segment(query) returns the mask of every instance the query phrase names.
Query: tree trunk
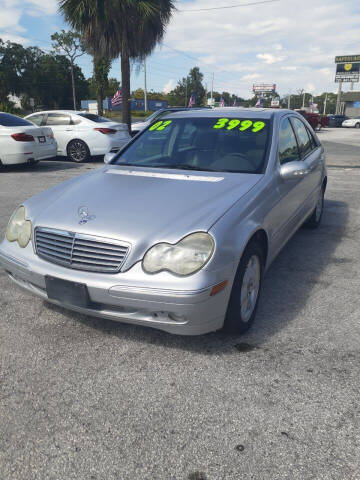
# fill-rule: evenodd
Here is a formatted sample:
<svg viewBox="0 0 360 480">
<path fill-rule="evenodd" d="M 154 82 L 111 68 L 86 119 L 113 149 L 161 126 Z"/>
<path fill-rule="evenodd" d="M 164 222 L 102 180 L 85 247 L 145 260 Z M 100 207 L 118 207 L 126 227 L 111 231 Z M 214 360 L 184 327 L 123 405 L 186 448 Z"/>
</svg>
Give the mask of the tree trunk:
<svg viewBox="0 0 360 480">
<path fill-rule="evenodd" d="M 73 101 L 73 105 L 75 111 L 76 109 L 76 100 L 75 83 L 74 76 L 73 61 L 71 61 L 71 73 L 72 85 Z"/>
<path fill-rule="evenodd" d="M 122 85 L 121 84 L 122 91 L 122 119 L 123 123 L 127 124 L 130 134 L 131 132 L 131 125 L 130 98 L 130 61 L 128 53 L 127 46 L 126 31 L 123 37 L 121 57 L 121 67 Z"/>
<path fill-rule="evenodd" d="M 98 86 L 97 91 L 97 99 L 98 115 L 102 116 L 103 114 L 103 95 L 101 86 L 100 89 Z"/>
</svg>

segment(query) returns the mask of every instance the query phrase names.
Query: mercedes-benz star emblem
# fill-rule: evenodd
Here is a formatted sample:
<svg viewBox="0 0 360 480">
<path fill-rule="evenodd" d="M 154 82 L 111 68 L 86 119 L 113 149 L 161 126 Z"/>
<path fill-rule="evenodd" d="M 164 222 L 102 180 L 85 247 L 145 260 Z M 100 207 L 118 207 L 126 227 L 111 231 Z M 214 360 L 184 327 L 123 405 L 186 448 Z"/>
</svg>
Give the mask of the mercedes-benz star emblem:
<svg viewBox="0 0 360 480">
<path fill-rule="evenodd" d="M 80 206 L 78 209 L 78 214 L 80 218 L 79 223 L 80 224 L 85 224 L 89 221 L 95 219 L 96 217 L 95 215 L 91 214 L 86 206 Z"/>
</svg>

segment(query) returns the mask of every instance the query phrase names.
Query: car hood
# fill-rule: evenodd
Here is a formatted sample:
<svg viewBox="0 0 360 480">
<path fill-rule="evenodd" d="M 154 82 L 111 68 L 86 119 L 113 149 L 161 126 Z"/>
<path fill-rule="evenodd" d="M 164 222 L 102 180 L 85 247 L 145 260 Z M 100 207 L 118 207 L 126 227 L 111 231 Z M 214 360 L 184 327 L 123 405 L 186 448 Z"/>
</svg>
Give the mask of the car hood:
<svg viewBox="0 0 360 480">
<path fill-rule="evenodd" d="M 34 225 L 111 238 L 128 242 L 133 246 L 127 262 L 132 263 L 143 257 L 145 251 L 153 244 L 163 241 L 174 243 L 187 234 L 196 231 L 207 231 L 233 204 L 247 193 L 263 176 L 255 174 L 229 173 L 215 173 L 166 169 L 130 167 L 110 165 L 71 180 L 31 199 L 27 202 L 31 219 Z M 90 218 L 87 223 L 79 224 L 79 207 L 86 207 Z"/>
</svg>

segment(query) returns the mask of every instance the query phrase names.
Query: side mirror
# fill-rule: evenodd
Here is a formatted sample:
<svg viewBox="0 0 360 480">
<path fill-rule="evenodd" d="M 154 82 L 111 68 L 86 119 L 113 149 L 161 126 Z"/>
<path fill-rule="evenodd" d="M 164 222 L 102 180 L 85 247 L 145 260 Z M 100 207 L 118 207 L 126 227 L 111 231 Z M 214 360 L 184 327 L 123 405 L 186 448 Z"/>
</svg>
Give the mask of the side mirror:
<svg viewBox="0 0 360 480">
<path fill-rule="evenodd" d="M 111 162 L 114 157 L 115 157 L 116 153 L 112 152 L 107 152 L 109 153 L 105 154 L 104 159 L 104 163 L 108 164 L 109 163 Z"/>
<path fill-rule="evenodd" d="M 300 178 L 308 174 L 309 172 L 305 163 L 301 161 L 291 161 L 293 162 L 286 163 L 280 166 L 280 177 L 284 180 L 295 180 Z"/>
</svg>

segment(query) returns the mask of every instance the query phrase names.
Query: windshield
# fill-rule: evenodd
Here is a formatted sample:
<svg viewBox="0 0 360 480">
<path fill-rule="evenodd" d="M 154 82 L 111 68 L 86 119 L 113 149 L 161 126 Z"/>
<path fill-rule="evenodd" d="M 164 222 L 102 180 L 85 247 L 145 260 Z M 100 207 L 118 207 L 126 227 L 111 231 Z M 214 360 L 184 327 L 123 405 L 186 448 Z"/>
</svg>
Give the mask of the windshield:
<svg viewBox="0 0 360 480">
<path fill-rule="evenodd" d="M 160 112 L 157 110 L 152 114 L 144 119 L 144 122 L 150 122 L 150 123 L 154 120 L 159 117 L 159 118 L 164 115 L 170 112 L 166 111 L 160 111 Z"/>
<path fill-rule="evenodd" d="M 0 125 L 3 126 L 7 127 L 16 126 L 29 126 L 33 127 L 33 125 L 31 122 L 24 119 L 11 114 L 5 113 L 0 113 Z"/>
<path fill-rule="evenodd" d="M 262 119 L 232 118 L 219 118 L 213 117 L 195 118 L 181 118 L 157 121 L 145 131 L 118 156 L 111 163 L 119 165 L 125 165 L 166 168 L 253 173 L 262 173 L 264 169 L 269 136 L 270 124 L 269 120 Z"/>
<path fill-rule="evenodd" d="M 94 114 L 83 113 L 79 113 L 78 116 L 85 118 L 92 121 L 96 123 L 101 123 L 110 122 L 110 120 L 101 116 Z"/>
</svg>

